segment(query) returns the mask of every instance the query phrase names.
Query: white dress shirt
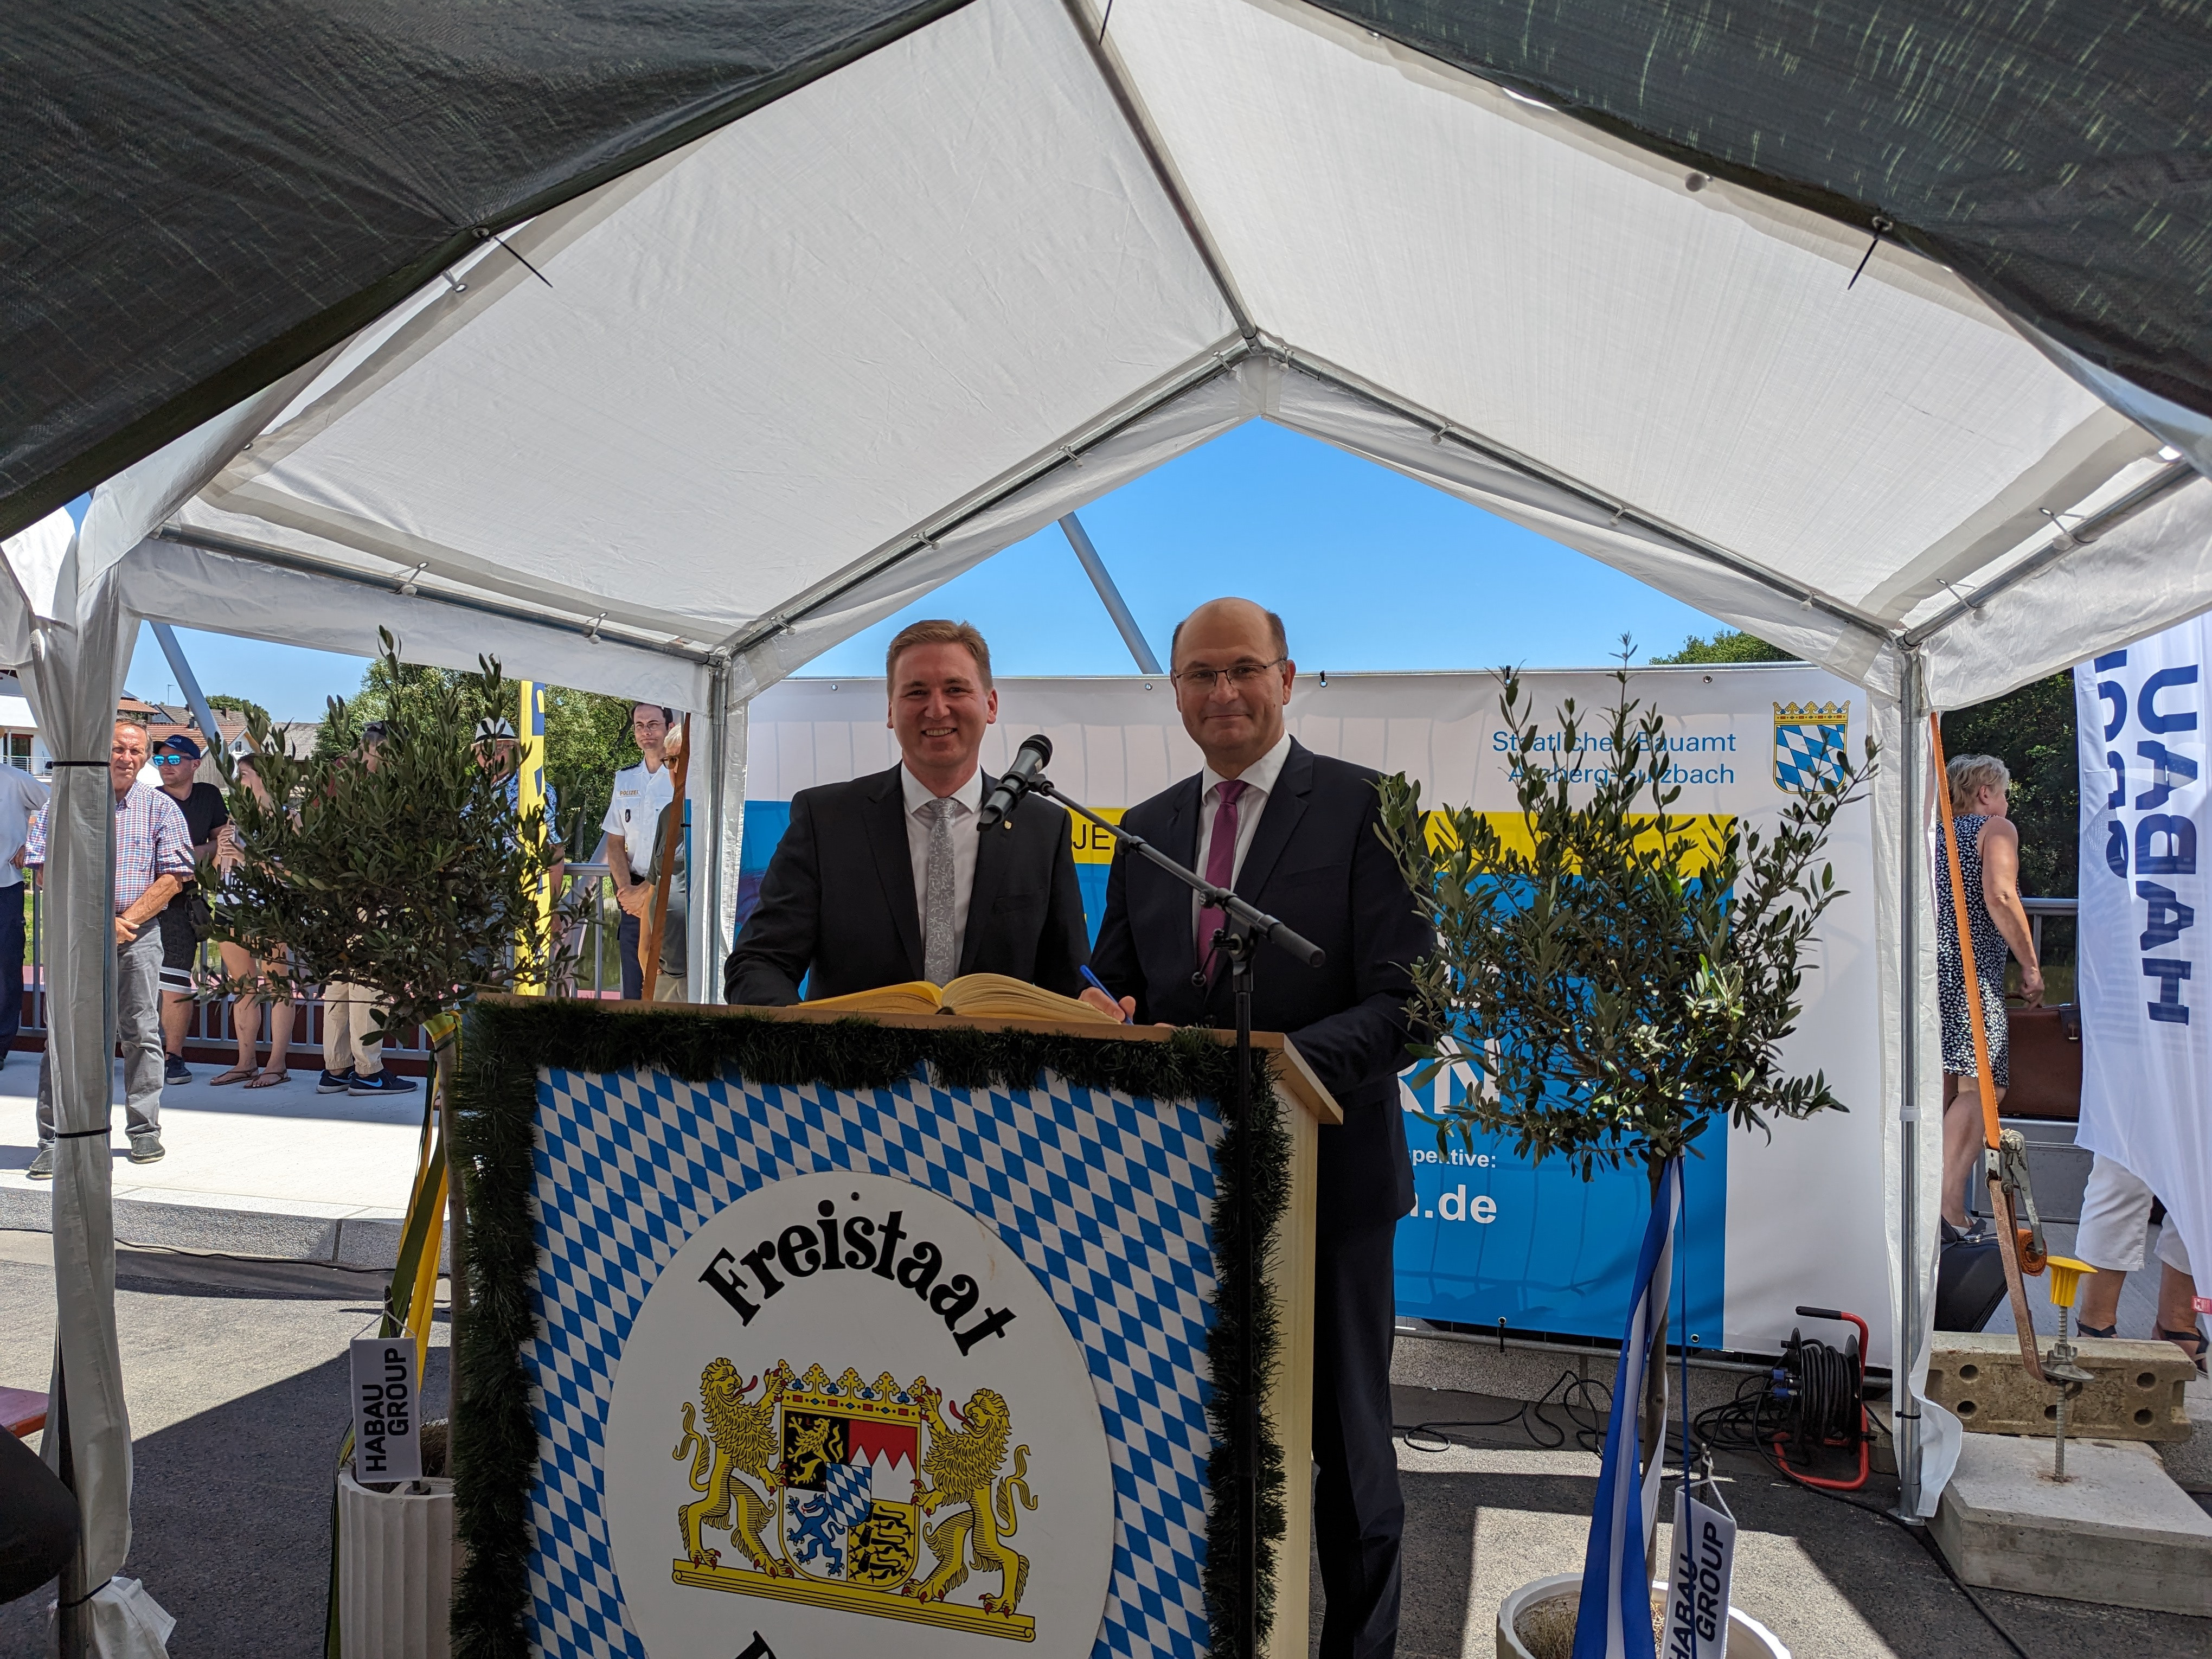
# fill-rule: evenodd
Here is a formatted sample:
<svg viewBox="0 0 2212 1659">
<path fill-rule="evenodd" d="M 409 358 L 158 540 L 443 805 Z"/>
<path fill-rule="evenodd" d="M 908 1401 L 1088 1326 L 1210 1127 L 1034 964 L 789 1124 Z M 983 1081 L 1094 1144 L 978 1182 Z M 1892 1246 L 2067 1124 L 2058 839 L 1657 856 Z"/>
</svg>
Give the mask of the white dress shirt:
<svg viewBox="0 0 2212 1659">
<path fill-rule="evenodd" d="M 1233 888 L 1253 842 L 1267 800 L 1277 784 L 1292 740 L 1287 732 L 1264 755 L 1242 773 L 1240 781 L 1247 785 L 1237 802 L 1238 819 L 1231 884 Z M 1213 825 L 1221 805 L 1218 786 L 1226 780 L 1209 765 L 1202 769 L 1200 824 L 1194 865 L 1201 877 L 1206 873 Z M 1192 927 L 1195 939 L 1203 901 L 1194 892 L 1191 902 Z M 1212 941 L 1197 940 L 1201 957 Z"/>
<path fill-rule="evenodd" d="M 47 786 L 19 768 L 0 764 L 0 890 L 20 884 L 22 872 L 9 861 L 15 849 L 27 844 L 32 816 L 46 805 L 50 793 Z"/>
<path fill-rule="evenodd" d="M 652 866 L 660 813 L 674 798 L 673 774 L 666 763 L 655 769 L 641 760 L 637 765 L 617 771 L 610 804 L 601 826 L 605 833 L 623 835 L 632 877 L 642 877 Z"/>
<path fill-rule="evenodd" d="M 954 960 L 957 964 L 964 953 L 965 931 L 975 873 L 981 838 L 975 823 L 982 800 L 982 776 L 980 767 L 952 796 L 951 837 L 954 872 Z M 928 860 L 931 821 L 922 810 L 937 797 L 902 763 L 900 770 L 918 923 L 926 927 Z"/>
</svg>

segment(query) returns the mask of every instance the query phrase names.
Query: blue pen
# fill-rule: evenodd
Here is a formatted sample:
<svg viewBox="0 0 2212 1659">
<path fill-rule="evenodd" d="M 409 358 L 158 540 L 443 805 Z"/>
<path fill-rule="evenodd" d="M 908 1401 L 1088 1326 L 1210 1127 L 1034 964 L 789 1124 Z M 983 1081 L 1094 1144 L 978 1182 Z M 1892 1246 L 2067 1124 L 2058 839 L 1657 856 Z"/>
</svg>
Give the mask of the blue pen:
<svg viewBox="0 0 2212 1659">
<path fill-rule="evenodd" d="M 1126 1010 L 1121 1010 L 1118 1000 L 1114 999 L 1110 991 L 1088 966 L 1085 964 L 1079 970 L 1089 985 L 1108 997 L 1110 1001 L 1115 1001 L 1121 1023 L 1131 1024 L 1131 1017 Z"/>
</svg>

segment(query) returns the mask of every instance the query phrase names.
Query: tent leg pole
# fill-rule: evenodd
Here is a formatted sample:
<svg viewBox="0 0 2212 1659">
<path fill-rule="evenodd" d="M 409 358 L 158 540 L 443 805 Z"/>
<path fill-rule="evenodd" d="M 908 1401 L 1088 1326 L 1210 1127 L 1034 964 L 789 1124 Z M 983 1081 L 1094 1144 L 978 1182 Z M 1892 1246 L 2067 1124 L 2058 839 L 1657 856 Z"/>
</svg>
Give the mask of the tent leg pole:
<svg viewBox="0 0 2212 1659">
<path fill-rule="evenodd" d="M 1917 880 L 1922 852 L 1919 834 L 1925 738 L 1918 654 L 1906 653 L 1900 700 L 1901 823 L 1899 848 L 1901 987 L 1899 1151 L 1900 1212 L 1899 1221 L 1901 1352 L 1893 1357 L 1892 1423 L 1899 1491 L 1898 1515 L 1911 1522 L 1919 1521 L 1922 1465 L 1918 1414 L 1911 1382 L 1926 1318 L 1923 1296 L 1923 1245 L 1918 1237 L 1917 1190 L 1921 1130 Z"/>
<path fill-rule="evenodd" d="M 725 936 L 726 908 L 726 845 L 731 830 L 730 775 L 733 763 L 731 715 L 728 705 L 729 668 L 726 661 L 716 663 L 711 676 L 708 732 L 708 787 L 705 792 L 704 833 L 694 842 L 694 868 L 703 879 L 690 914 L 691 1000 L 701 1004 L 722 1003 L 721 969 L 730 942 Z M 742 805 L 738 822 L 741 833 Z"/>
</svg>

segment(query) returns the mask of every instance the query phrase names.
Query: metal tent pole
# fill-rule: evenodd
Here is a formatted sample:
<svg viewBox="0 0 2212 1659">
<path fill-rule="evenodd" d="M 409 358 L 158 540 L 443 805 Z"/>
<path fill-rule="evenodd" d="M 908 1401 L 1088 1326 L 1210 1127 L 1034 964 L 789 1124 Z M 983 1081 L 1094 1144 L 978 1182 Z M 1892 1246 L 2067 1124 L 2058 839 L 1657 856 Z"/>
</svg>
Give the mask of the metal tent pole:
<svg viewBox="0 0 2212 1659">
<path fill-rule="evenodd" d="M 1073 511 L 1057 520 L 1141 672 L 1156 676 L 1163 673 L 1162 666 L 1077 515 Z"/>
<path fill-rule="evenodd" d="M 149 623 L 176 678 L 179 688 L 204 731 L 211 751 L 222 746 L 219 724 L 171 627 L 167 623 L 152 622 Z"/>
<path fill-rule="evenodd" d="M 1917 1191 L 1922 1095 L 1918 1036 L 1917 875 L 1923 854 L 1919 830 L 1925 749 L 1920 658 L 1917 650 L 1905 651 L 1900 694 L 1901 822 L 1899 836 L 1900 1060 L 1899 1158 L 1900 1352 L 1893 1357 L 1892 1417 L 1899 1493 L 1898 1515 L 1907 1521 L 1919 1521 L 1922 1464 L 1917 1406 L 1912 1392 L 1911 1375 L 1924 1323 L 1923 1249 L 1917 1230 Z"/>
</svg>

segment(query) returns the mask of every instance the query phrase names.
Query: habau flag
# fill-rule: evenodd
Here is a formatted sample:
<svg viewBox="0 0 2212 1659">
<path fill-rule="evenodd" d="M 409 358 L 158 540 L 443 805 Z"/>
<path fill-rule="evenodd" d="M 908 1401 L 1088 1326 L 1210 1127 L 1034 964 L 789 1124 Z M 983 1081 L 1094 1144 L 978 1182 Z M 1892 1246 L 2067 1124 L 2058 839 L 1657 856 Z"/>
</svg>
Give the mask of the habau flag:
<svg viewBox="0 0 2212 1659">
<path fill-rule="evenodd" d="M 2212 817 L 2204 777 L 2212 622 L 2203 617 L 2075 668 L 2080 789 L 2078 982 L 2083 1033 L 2083 1085 L 2077 1143 L 2123 1164 L 2158 1194 L 2195 1263 L 2212 1262 L 2212 913 L 2203 860 L 2212 859 Z"/>
<path fill-rule="evenodd" d="M 1662 1659 L 1724 1659 L 1736 1524 L 1712 1487 L 1716 1501 L 1710 1504 L 1692 1495 L 1686 1480 L 1677 1489 L 1666 1614 L 1661 1638 Z"/>
<path fill-rule="evenodd" d="M 1684 1197 L 1682 1160 L 1678 1155 L 1663 1168 L 1639 1255 L 1613 1391 L 1582 1584 L 1572 1659 L 1654 1659 L 1650 1572 L 1644 1543 L 1656 1511 L 1664 1444 L 1656 1449 L 1646 1475 L 1639 1484 L 1639 1415 L 1649 1365 L 1659 1364 L 1663 1379 L 1665 1354 L 1651 1352 L 1657 1319 L 1665 1305 L 1671 1278 L 1672 1244 Z"/>
</svg>

